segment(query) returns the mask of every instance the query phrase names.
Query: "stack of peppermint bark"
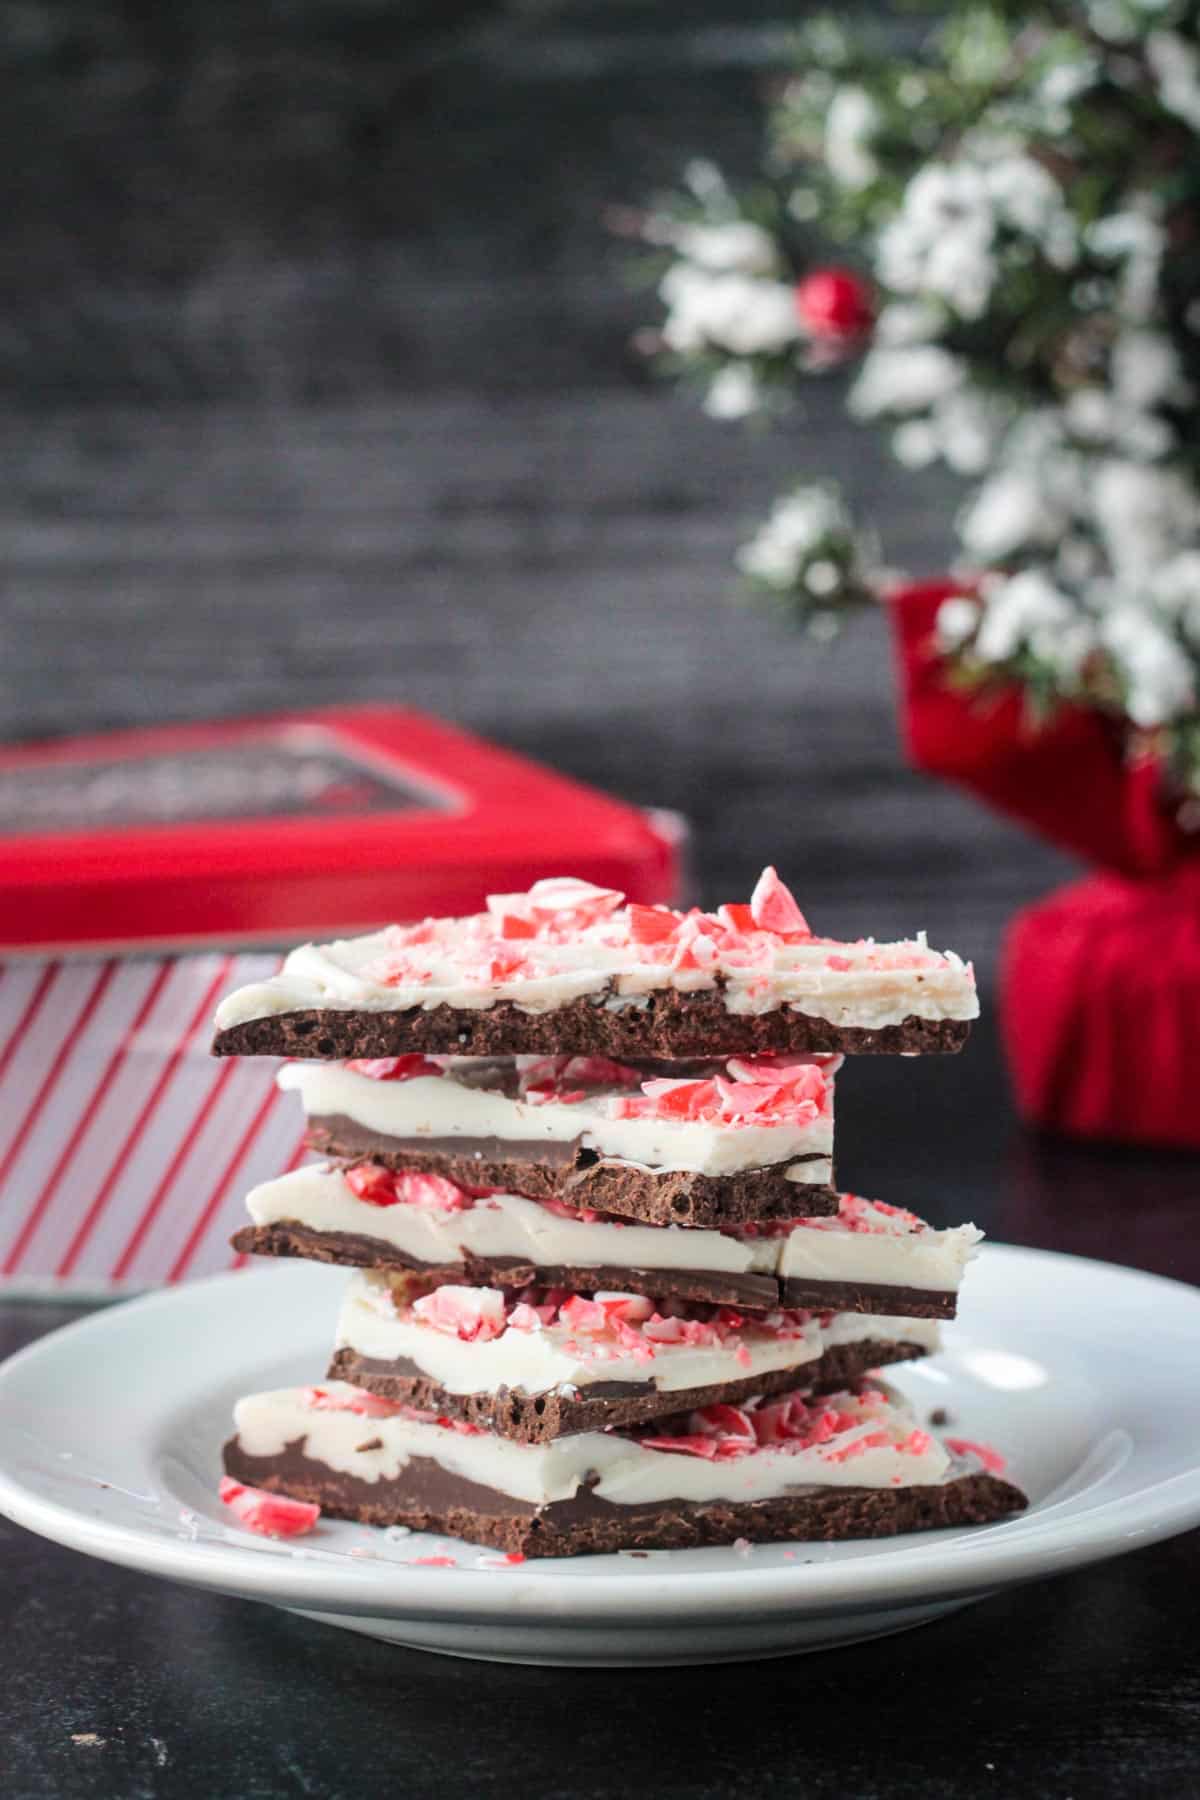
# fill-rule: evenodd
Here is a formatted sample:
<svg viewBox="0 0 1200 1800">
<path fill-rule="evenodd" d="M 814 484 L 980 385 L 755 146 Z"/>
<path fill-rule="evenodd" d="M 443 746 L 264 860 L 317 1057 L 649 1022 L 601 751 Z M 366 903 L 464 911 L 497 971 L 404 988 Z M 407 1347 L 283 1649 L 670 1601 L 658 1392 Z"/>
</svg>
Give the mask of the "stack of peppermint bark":
<svg viewBox="0 0 1200 1800">
<path fill-rule="evenodd" d="M 224 1466 L 244 1505 L 247 1486 L 372 1524 L 436 1530 L 518 1555 L 873 1535 L 1001 1518 L 1026 1502 L 998 1473 L 995 1453 L 929 1432 L 876 1371 L 934 1351 L 978 1234 L 971 1225 L 939 1232 L 898 1208 L 837 1192 L 832 1181 L 834 1082 L 844 1053 L 958 1050 L 978 1009 L 971 967 L 918 941 L 843 943 L 815 936 L 772 868 L 748 902 L 708 913 L 624 904 L 622 894 L 564 877 L 489 899 L 487 911 L 294 952 L 276 978 L 232 994 L 218 1010 L 216 1053 L 287 1055 L 279 1083 L 301 1096 L 310 1145 L 323 1159 L 253 1190 L 238 1249 L 351 1265 L 330 1365 L 321 1385 L 252 1395 L 239 1403 Z"/>
</svg>

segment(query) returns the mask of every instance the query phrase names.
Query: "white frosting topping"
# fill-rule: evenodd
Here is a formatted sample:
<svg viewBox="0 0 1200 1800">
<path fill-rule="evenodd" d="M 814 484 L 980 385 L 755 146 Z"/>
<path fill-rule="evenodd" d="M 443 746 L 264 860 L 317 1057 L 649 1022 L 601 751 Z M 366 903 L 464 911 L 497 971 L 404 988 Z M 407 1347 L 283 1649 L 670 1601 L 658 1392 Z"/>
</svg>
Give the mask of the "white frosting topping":
<svg viewBox="0 0 1200 1800">
<path fill-rule="evenodd" d="M 337 1168 L 314 1163 L 254 1188 L 246 1198 L 250 1216 L 257 1226 L 289 1221 L 319 1232 L 346 1232 L 386 1242 L 416 1262 L 435 1266 L 460 1262 L 465 1251 L 483 1258 L 518 1258 L 540 1266 L 633 1268 L 758 1273 L 816 1281 L 845 1281 L 955 1291 L 981 1234 L 972 1224 L 937 1232 L 910 1213 L 844 1195 L 839 1216 L 795 1222 L 783 1230 L 741 1235 L 709 1229 L 653 1226 L 567 1215 L 517 1195 L 496 1194 L 452 1212 L 433 1204 L 396 1203 L 384 1207 L 359 1198 Z"/>
<path fill-rule="evenodd" d="M 337 1325 L 336 1348 L 350 1348 L 365 1357 L 387 1361 L 403 1359 L 452 1394 L 475 1394 L 509 1388 L 535 1395 L 565 1388 L 581 1390 L 597 1382 L 651 1383 L 661 1393 L 731 1382 L 813 1362 L 831 1347 L 868 1340 L 913 1342 L 932 1352 L 940 1344 L 936 1321 L 837 1312 L 823 1326 L 817 1313 L 747 1315 L 744 1326 L 709 1342 L 622 1343 L 611 1333 L 596 1333 L 561 1321 L 528 1329 L 510 1325 L 469 1338 L 428 1322 L 412 1308 L 396 1303 L 400 1293 L 385 1273 L 361 1269 L 351 1275 Z M 490 1319 L 499 1297 L 493 1289 L 450 1288 L 442 1286 L 432 1298 Z"/>
<path fill-rule="evenodd" d="M 653 1449 L 622 1431 L 581 1433 L 544 1444 L 526 1444 L 482 1432 L 455 1430 L 404 1410 L 388 1417 L 337 1409 L 360 1397 L 347 1383 L 326 1382 L 321 1389 L 286 1389 L 247 1396 L 235 1406 L 238 1442 L 247 1455 L 272 1458 L 300 1439 L 306 1456 L 335 1471 L 370 1483 L 398 1479 L 412 1457 L 426 1458 L 453 1475 L 537 1506 L 568 1500 L 593 1476 L 597 1497 L 615 1504 L 766 1500 L 809 1487 L 881 1488 L 938 1485 L 957 1472 L 943 1444 L 916 1427 L 912 1414 L 896 1396 L 878 1388 L 868 1400 L 849 1394 L 830 1395 L 820 1403 L 841 1426 L 820 1443 L 762 1446 L 746 1454 L 711 1459 L 671 1450 Z M 328 1398 L 324 1406 L 310 1403 L 314 1391 Z"/>
<path fill-rule="evenodd" d="M 299 1092 L 307 1117 L 343 1115 L 370 1132 L 403 1139 L 496 1138 L 517 1142 L 580 1143 L 587 1149 L 662 1172 L 681 1170 L 713 1176 L 726 1175 L 803 1156 L 818 1156 L 819 1162 L 802 1164 L 794 1173 L 799 1182 L 827 1185 L 832 1178 L 833 1118 L 833 1080 L 827 1076 L 825 1105 L 809 1119 L 772 1124 L 652 1117 L 612 1117 L 624 1091 L 592 1092 L 568 1103 L 552 1098 L 539 1103 L 455 1079 L 455 1068 L 467 1072 L 475 1059 L 446 1059 L 446 1073 L 399 1080 L 374 1079 L 343 1063 L 297 1062 L 286 1064 L 277 1076 L 281 1089 Z"/>
<path fill-rule="evenodd" d="M 687 993 L 721 987 L 730 1012 L 755 1015 L 786 1006 L 842 1027 L 883 1028 L 913 1016 L 928 1020 L 971 1020 L 979 1014 L 973 972 L 956 954 L 931 951 L 922 937 L 889 943 L 814 938 L 774 871 L 766 871 L 750 905 L 706 914 L 621 906 L 622 895 L 563 878 L 535 884 L 527 895 L 490 896 L 487 912 L 459 919 L 437 919 L 291 952 L 277 977 L 236 990 L 222 1001 L 215 1020 L 219 1030 L 280 1013 L 318 1009 L 385 1011 L 438 1007 L 481 1010 L 505 1000 L 538 1014 L 587 996 L 631 1003 L 665 988 Z"/>
</svg>

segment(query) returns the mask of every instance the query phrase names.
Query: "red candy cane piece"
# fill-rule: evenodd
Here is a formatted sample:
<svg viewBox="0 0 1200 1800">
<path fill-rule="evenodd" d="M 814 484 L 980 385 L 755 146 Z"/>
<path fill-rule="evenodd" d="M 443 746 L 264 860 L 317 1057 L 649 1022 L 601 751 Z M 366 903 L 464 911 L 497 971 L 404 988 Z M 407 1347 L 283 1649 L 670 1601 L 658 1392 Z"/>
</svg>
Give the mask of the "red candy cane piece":
<svg viewBox="0 0 1200 1800">
<path fill-rule="evenodd" d="M 498 942 L 491 954 L 486 956 L 478 963 L 463 969 L 463 980 L 471 984 L 480 985 L 502 982 L 532 974 L 533 970 L 528 958 Z"/>
<path fill-rule="evenodd" d="M 560 1320 L 573 1330 L 594 1333 L 604 1332 L 608 1327 L 608 1317 L 602 1304 L 579 1295 L 573 1295 L 559 1309 Z"/>
<path fill-rule="evenodd" d="M 725 1404 L 717 1404 L 695 1411 L 688 1419 L 692 1432 L 711 1433 L 718 1441 L 718 1455 L 724 1458 L 754 1451 L 759 1446 L 751 1416 L 740 1408 Z"/>
<path fill-rule="evenodd" d="M 386 934 L 388 943 L 395 948 L 405 948 L 428 944 L 434 940 L 436 922 L 432 917 L 409 926 L 392 926 Z"/>
<path fill-rule="evenodd" d="M 756 927 L 783 936 L 800 936 L 811 937 L 811 931 L 791 892 L 781 880 L 773 866 L 768 866 L 761 874 L 751 897 L 750 912 Z"/>
<path fill-rule="evenodd" d="M 687 1336 L 684 1319 L 676 1317 L 663 1317 L 655 1315 L 641 1327 L 642 1335 L 656 1344 L 677 1344 L 687 1341 Z"/>
<path fill-rule="evenodd" d="M 509 1328 L 522 1331 L 539 1331 L 550 1321 L 543 1318 L 542 1314 L 545 1309 L 539 1309 L 526 1302 L 518 1302 L 509 1313 L 507 1321 Z"/>
<path fill-rule="evenodd" d="M 305 1534 L 314 1527 L 320 1516 L 320 1506 L 241 1484 L 226 1475 L 221 1480 L 218 1491 L 220 1499 L 247 1529 L 272 1538 L 289 1538 Z"/>
<path fill-rule="evenodd" d="M 729 1082 L 717 1076 L 715 1086 L 722 1102 L 720 1110 L 722 1117 L 731 1120 L 763 1113 L 774 1113 L 786 1095 L 786 1089 L 780 1084 L 757 1084 L 745 1081 Z"/>
<path fill-rule="evenodd" d="M 1007 1465 L 1006 1460 L 996 1449 L 989 1445 L 960 1438 L 947 1437 L 944 1441 L 948 1449 L 956 1456 L 974 1455 L 988 1473 L 1002 1475 Z"/>
<path fill-rule="evenodd" d="M 538 927 L 536 921 L 522 917 L 514 913 L 502 914 L 499 923 L 499 936 L 505 940 L 533 939 L 537 936 Z"/>
<path fill-rule="evenodd" d="M 399 953 L 385 955 L 366 965 L 362 972 L 367 978 L 384 986 L 393 987 L 431 981 L 431 970 L 421 968 L 411 957 Z"/>
<path fill-rule="evenodd" d="M 558 1217 L 585 1224 L 594 1224 L 601 1215 L 594 1209 L 572 1206 L 560 1200 L 547 1198 L 536 1202 L 540 1207 Z M 625 1221 L 613 1220 L 609 1223 L 620 1225 Z"/>
<path fill-rule="evenodd" d="M 631 941 L 637 944 L 647 945 L 667 942 L 672 939 L 682 920 L 682 915 L 667 908 L 642 906 L 635 903 L 627 908 L 627 919 Z"/>
<path fill-rule="evenodd" d="M 648 1438 L 640 1439 L 641 1446 L 646 1449 L 694 1456 L 713 1461 L 718 1455 L 718 1444 L 715 1437 L 703 1434 L 694 1434 L 685 1436 Z"/>
<path fill-rule="evenodd" d="M 496 1290 L 447 1285 L 415 1300 L 411 1312 L 425 1324 L 463 1341 L 489 1341 L 503 1334 L 506 1325 L 504 1296 Z"/>
<path fill-rule="evenodd" d="M 636 1361 L 646 1363 L 654 1360 L 655 1352 L 639 1327 L 621 1318 L 615 1318 L 612 1323 L 613 1333 L 619 1346 L 630 1353 Z"/>
<path fill-rule="evenodd" d="M 362 1163 L 342 1172 L 346 1184 L 359 1199 L 371 1205 L 386 1207 L 396 1204 L 399 1198 L 396 1189 L 396 1178 L 391 1171 L 371 1163 Z"/>
<path fill-rule="evenodd" d="M 529 909 L 535 918 L 541 920 L 562 920 L 563 914 L 568 915 L 570 924 L 581 927 L 594 923 L 608 916 L 621 905 L 625 895 L 618 890 L 604 888 L 575 878 L 559 877 L 540 880 L 531 885 L 527 898 Z"/>
<path fill-rule="evenodd" d="M 695 1119 L 701 1117 L 706 1108 L 712 1106 L 718 1096 L 714 1081 L 682 1078 L 674 1079 L 664 1078 L 643 1082 L 643 1094 L 652 1102 L 651 1115 L 664 1118 Z"/>
<path fill-rule="evenodd" d="M 318 1411 L 346 1411 L 362 1417 L 379 1418 L 400 1416 L 405 1410 L 403 1403 L 393 1402 L 361 1389 L 354 1390 L 349 1394 L 331 1393 L 322 1387 L 308 1387 L 303 1390 L 303 1402 L 306 1407 Z"/>
<path fill-rule="evenodd" d="M 720 961 L 720 948 L 713 934 L 715 923 L 704 915 L 694 913 L 687 916 L 680 925 L 674 941 L 674 948 L 670 965 L 673 971 L 711 969 Z"/>
<path fill-rule="evenodd" d="M 645 1322 L 653 1316 L 655 1308 L 652 1300 L 641 1294 L 598 1292 L 594 1295 L 595 1302 L 603 1308 L 606 1319 L 610 1322 L 622 1322 L 633 1325 Z"/>
<path fill-rule="evenodd" d="M 394 1176 L 395 1201 L 405 1204 L 428 1206 L 447 1212 L 460 1212 L 473 1209 L 474 1199 L 449 1179 L 441 1176 L 413 1171 L 405 1171 Z"/>
<path fill-rule="evenodd" d="M 822 1451 L 822 1459 L 828 1463 L 843 1464 L 865 1454 L 868 1450 L 889 1447 L 892 1442 L 886 1429 L 864 1435 L 841 1447 Z"/>
<path fill-rule="evenodd" d="M 752 933 L 759 928 L 755 919 L 750 905 L 741 903 L 725 903 L 718 908 L 717 918 L 730 934 L 737 937 Z"/>
<path fill-rule="evenodd" d="M 349 1060 L 345 1065 L 348 1070 L 377 1081 L 403 1081 L 426 1076 L 441 1076 L 444 1072 L 439 1065 L 420 1054 L 410 1054 L 397 1057 Z"/>
</svg>

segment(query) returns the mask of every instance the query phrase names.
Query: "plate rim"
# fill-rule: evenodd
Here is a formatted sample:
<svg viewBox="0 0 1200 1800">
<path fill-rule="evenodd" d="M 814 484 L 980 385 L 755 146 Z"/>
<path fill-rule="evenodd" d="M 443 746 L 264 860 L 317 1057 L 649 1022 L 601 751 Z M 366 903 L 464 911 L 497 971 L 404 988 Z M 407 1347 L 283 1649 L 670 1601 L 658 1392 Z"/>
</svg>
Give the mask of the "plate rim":
<svg viewBox="0 0 1200 1800">
<path fill-rule="evenodd" d="M 949 1546 L 941 1534 L 907 1535 L 891 1549 L 837 1563 L 755 1566 L 748 1557 L 739 1568 L 672 1570 L 666 1562 L 614 1570 L 596 1581 L 556 1583 L 517 1565 L 499 1581 L 495 1571 L 458 1565 L 453 1571 L 339 1554 L 337 1565 L 304 1560 L 259 1540 L 219 1543 L 164 1538 L 135 1524 L 98 1519 L 78 1504 L 56 1500 L 0 1465 L 0 1513 L 37 1534 L 108 1562 L 203 1589 L 340 1614 L 493 1620 L 505 1615 L 513 1625 L 602 1623 L 620 1618 L 630 1629 L 661 1627 L 665 1620 L 719 1616 L 734 1607 L 767 1618 L 789 1613 L 846 1612 L 982 1593 L 1082 1566 L 1110 1555 L 1148 1546 L 1200 1524 L 1200 1450 L 1194 1462 L 1142 1489 L 1136 1524 L 1129 1525 L 1130 1494 L 1095 1501 L 1066 1519 L 1047 1518 L 1039 1529 L 1037 1512 L 994 1524 Z M 0 1403 L 68 1339 L 105 1335 L 111 1319 L 136 1310 L 142 1316 L 206 1306 L 232 1285 L 278 1280 L 279 1270 L 230 1271 L 106 1306 L 52 1330 L 0 1363 Z M 1200 1329 L 1200 1289 L 1189 1283 L 1099 1259 L 988 1241 L 980 1254 L 995 1263 L 1057 1265 L 1162 1292 L 1195 1308 Z M 1148 1519 L 1144 1503 L 1157 1495 Z"/>
</svg>

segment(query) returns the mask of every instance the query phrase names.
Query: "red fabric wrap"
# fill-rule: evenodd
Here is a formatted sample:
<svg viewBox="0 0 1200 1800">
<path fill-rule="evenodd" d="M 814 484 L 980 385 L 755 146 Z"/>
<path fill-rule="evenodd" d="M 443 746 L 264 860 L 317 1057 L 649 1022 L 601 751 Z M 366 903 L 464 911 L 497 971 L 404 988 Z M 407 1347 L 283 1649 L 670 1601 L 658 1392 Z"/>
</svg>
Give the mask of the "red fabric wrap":
<svg viewBox="0 0 1200 1800">
<path fill-rule="evenodd" d="M 1129 760 L 1118 723 L 1092 710 L 1064 705 L 1039 722 L 1015 685 L 988 692 L 955 689 L 934 644 L 934 626 L 940 602 L 963 588 L 940 580 L 899 589 L 888 598 L 898 660 L 902 736 L 914 765 L 964 786 L 1002 812 L 1089 861 L 1128 875 L 1158 874 L 1197 849 L 1162 804 L 1158 764 L 1152 757 Z"/>
<path fill-rule="evenodd" d="M 1015 686 L 985 695 L 953 688 L 933 640 L 939 603 L 962 588 L 940 580 L 903 588 L 888 598 L 898 663 L 902 737 L 916 766 L 966 787 L 993 807 L 1109 872 L 1075 883 L 1016 915 L 1007 935 L 999 983 L 1002 1030 L 1020 1109 L 1034 1123 L 1082 1137 L 1200 1148 L 1200 1107 L 1193 1084 L 1200 1056 L 1200 840 L 1181 831 L 1164 803 L 1159 764 L 1150 756 L 1131 760 L 1118 723 L 1080 707 L 1062 707 L 1043 723 L 1033 719 Z"/>
<path fill-rule="evenodd" d="M 1083 1137 L 1200 1149 L 1200 863 L 1159 881 L 1141 884 L 1102 874 L 1068 886 L 1018 914 L 1007 933 L 1001 967 L 1000 996 L 1002 1030 L 1020 1108 L 1027 1118 L 1045 1127 Z"/>
</svg>

